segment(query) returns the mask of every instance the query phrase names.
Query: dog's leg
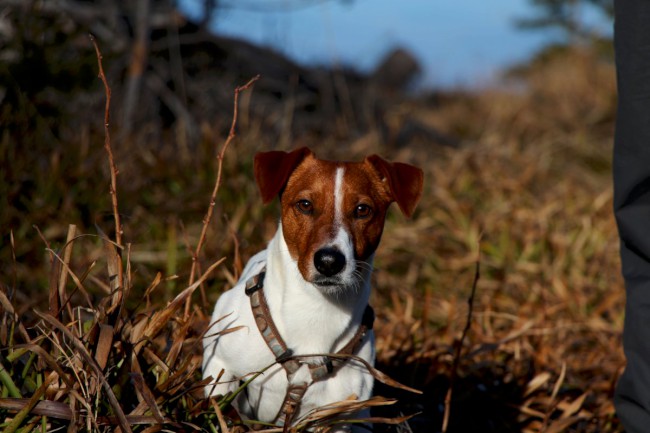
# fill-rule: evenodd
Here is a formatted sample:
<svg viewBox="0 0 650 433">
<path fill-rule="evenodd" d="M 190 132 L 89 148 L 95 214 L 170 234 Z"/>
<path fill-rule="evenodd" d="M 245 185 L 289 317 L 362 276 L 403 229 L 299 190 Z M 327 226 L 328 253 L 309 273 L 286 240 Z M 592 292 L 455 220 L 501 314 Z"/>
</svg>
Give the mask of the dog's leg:
<svg viewBox="0 0 650 433">
<path fill-rule="evenodd" d="M 233 377 L 223 374 L 217 379 L 213 377 L 211 382 L 205 386 L 205 393 L 206 397 L 212 397 L 225 396 L 230 393 L 234 392 L 238 386 L 238 381 Z"/>
<path fill-rule="evenodd" d="M 204 348 L 203 371 L 203 376 L 205 380 L 209 375 L 212 379 L 209 384 L 205 385 L 204 390 L 206 397 L 215 397 L 220 395 L 224 396 L 233 391 L 237 388 L 238 382 L 232 374 L 227 373 L 227 369 L 224 368 L 226 364 L 223 360 L 218 357 L 216 352 L 216 339 L 212 338 L 211 340 L 206 340 Z"/>
</svg>

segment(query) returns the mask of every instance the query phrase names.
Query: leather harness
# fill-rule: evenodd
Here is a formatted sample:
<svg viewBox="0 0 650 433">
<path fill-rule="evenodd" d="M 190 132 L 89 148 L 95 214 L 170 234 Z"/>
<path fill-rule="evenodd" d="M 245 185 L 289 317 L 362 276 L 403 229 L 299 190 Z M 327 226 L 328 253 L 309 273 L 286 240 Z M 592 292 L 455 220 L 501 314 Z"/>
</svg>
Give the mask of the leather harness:
<svg viewBox="0 0 650 433">
<path fill-rule="evenodd" d="M 277 361 L 285 370 L 289 384 L 282 406 L 275 421 L 283 423 L 285 433 L 291 424 L 303 397 L 310 383 L 304 381 L 293 383 L 293 376 L 303 363 L 308 366 L 312 382 L 323 380 L 337 372 L 360 347 L 363 339 L 368 331 L 372 329 L 374 320 L 374 311 L 370 305 L 366 306 L 360 326 L 350 341 L 334 355 L 321 355 L 321 362 L 302 360 L 294 356 L 293 351 L 286 345 L 273 321 L 263 290 L 263 286 L 266 269 L 264 268 L 260 273 L 247 280 L 245 287 L 245 292 L 249 297 L 254 318 L 261 335 Z"/>
</svg>

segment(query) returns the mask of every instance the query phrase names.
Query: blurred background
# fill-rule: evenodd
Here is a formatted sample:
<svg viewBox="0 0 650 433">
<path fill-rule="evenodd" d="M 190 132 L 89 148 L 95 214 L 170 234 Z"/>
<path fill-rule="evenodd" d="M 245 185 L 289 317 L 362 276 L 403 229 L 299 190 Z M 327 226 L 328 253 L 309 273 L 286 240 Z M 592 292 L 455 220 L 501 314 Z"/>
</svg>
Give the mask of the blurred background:
<svg viewBox="0 0 650 433">
<path fill-rule="evenodd" d="M 205 247 L 197 259 L 204 269 L 221 256 L 227 259 L 192 298 L 194 329 L 203 326 L 219 293 L 233 284 L 245 260 L 264 246 L 277 227 L 278 204 L 262 207 L 251 175 L 254 152 L 308 145 L 321 157 L 354 160 L 371 153 L 419 165 L 425 172 L 425 191 L 419 210 L 411 221 L 392 211 L 377 258 L 373 303 L 377 312 L 378 367 L 405 383 L 426 391 L 419 397 L 378 387 L 377 392 L 400 400 L 380 416 L 419 414 L 401 426 L 377 426 L 376 431 L 441 431 L 447 389 L 454 387 L 448 431 L 541 432 L 621 432 L 610 398 L 624 362 L 620 345 L 624 292 L 619 272 L 618 241 L 611 211 L 611 152 L 616 103 L 611 0 L 390 1 L 386 0 L 138 0 L 129 2 L 102 0 L 0 0 L 0 287 L 27 324 L 36 320 L 31 310 L 47 305 L 55 263 L 52 254 L 64 247 L 69 223 L 85 236 L 76 241 L 69 268 L 78 274 L 91 300 L 105 296 L 108 278 L 104 245 L 95 235 L 115 236 L 104 131 L 105 95 L 89 33 L 95 36 L 111 91 L 109 131 L 118 172 L 117 191 L 134 297 L 149 295 L 150 282 L 162 274 L 157 305 L 163 305 L 186 286 L 220 161 L 224 173 Z M 261 79 L 240 95 L 235 137 L 221 162 L 217 156 L 232 126 L 234 89 L 259 74 Z M 477 262 L 481 268 L 468 335 L 461 339 Z M 174 415 L 198 424 L 205 412 L 182 410 Z M 142 403 L 135 394 L 122 402 L 129 411 Z M 26 367 L 0 358 L 6 370 L 25 371 Z M 10 332 L 0 326 L 0 342 L 7 345 Z M 144 303 L 132 302 L 133 318 Z M 72 290 L 71 303 L 83 294 Z M 160 401 L 176 402 L 161 392 Z"/>
<path fill-rule="evenodd" d="M 515 0 L 492 2 L 469 0 L 455 2 L 433 1 L 414 1 L 398 4 L 389 0 L 314 1 L 306 0 L 272 1 L 219 1 L 219 13 L 213 13 L 210 20 L 211 28 L 220 34 L 241 38 L 273 49 L 302 64 L 333 67 L 345 65 L 366 73 L 372 72 L 391 51 L 400 48 L 407 50 L 419 62 L 421 69 L 415 88 L 453 87 L 477 87 L 495 82 L 504 70 L 518 63 L 526 62 L 547 46 L 554 44 L 566 44 L 576 37 L 611 37 L 611 2 L 562 2 Z M 198 20 L 205 16 L 205 2 L 198 0 L 186 0 L 179 3 L 181 10 Z"/>
</svg>

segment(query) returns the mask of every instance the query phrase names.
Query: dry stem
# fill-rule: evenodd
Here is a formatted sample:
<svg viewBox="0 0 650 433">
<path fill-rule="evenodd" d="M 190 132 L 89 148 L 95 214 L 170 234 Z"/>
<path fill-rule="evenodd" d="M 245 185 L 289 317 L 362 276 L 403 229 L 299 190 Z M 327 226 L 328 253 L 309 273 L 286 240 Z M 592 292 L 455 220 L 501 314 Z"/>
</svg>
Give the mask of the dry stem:
<svg viewBox="0 0 650 433">
<path fill-rule="evenodd" d="M 93 370 L 96 376 L 99 380 L 104 389 L 110 405 L 116 415 L 119 425 L 124 432 L 129 433 L 132 431 L 125 415 L 110 385 L 99 366 L 81 341 L 64 325 L 55 318 L 46 314 L 35 311 L 36 314 L 53 328 L 58 330 L 74 347 L 76 351 Z"/>
<path fill-rule="evenodd" d="M 468 310 L 466 322 L 460 338 L 456 344 L 449 385 L 445 398 L 445 406 L 441 431 L 443 433 L 447 433 L 451 407 L 451 401 L 454 383 L 457 377 L 460 359 L 463 343 L 468 333 L 471 326 L 474 302 L 478 282 L 480 275 L 480 252 L 476 262 L 475 272 L 470 295 L 468 299 Z"/>
<path fill-rule="evenodd" d="M 104 125 L 105 139 L 104 146 L 107 153 L 109 161 L 111 178 L 110 191 L 112 202 L 115 224 L 115 233 L 116 243 L 120 248 L 122 245 L 122 230 L 118 208 L 117 192 L 116 187 L 116 180 L 118 172 L 114 159 L 111 145 L 109 128 L 110 110 L 111 90 L 107 82 L 102 63 L 102 56 L 98 46 L 93 35 L 91 33 L 89 37 L 94 46 L 97 58 L 99 70 L 99 78 L 101 79 L 105 89 L 106 101 L 105 106 Z"/>
<path fill-rule="evenodd" d="M 234 93 L 234 98 L 233 117 L 228 137 L 222 146 L 217 157 L 218 163 L 217 176 L 207 212 L 204 218 L 202 230 L 195 250 L 192 255 L 192 263 L 189 280 L 189 285 L 193 284 L 198 264 L 198 258 L 201 250 L 205 242 L 208 227 L 212 217 L 214 207 L 216 203 L 216 196 L 221 184 L 222 170 L 223 161 L 225 153 L 231 142 L 236 135 L 235 131 L 237 122 L 239 93 L 248 89 L 260 78 L 259 74 L 248 81 L 245 85 L 235 88 Z M 185 307 L 185 317 L 189 316 L 190 301 L 189 297 Z"/>
<path fill-rule="evenodd" d="M 90 39 L 95 49 L 99 71 L 99 76 L 104 86 L 106 98 L 104 120 L 104 129 L 105 137 L 104 146 L 108 156 L 111 180 L 110 189 L 115 225 L 115 242 L 117 246 L 116 253 L 117 260 L 114 260 L 115 270 L 117 279 L 115 286 L 111 285 L 115 292 L 114 299 L 121 299 L 120 290 L 124 289 L 124 278 L 121 252 L 122 246 L 122 229 L 118 207 L 117 190 L 117 186 L 116 182 L 118 171 L 114 159 L 111 145 L 109 125 L 110 115 L 110 110 L 111 90 L 109 86 L 103 69 L 101 53 L 93 35 L 89 34 Z M 111 260 L 109 260 L 109 274 L 111 271 Z"/>
</svg>

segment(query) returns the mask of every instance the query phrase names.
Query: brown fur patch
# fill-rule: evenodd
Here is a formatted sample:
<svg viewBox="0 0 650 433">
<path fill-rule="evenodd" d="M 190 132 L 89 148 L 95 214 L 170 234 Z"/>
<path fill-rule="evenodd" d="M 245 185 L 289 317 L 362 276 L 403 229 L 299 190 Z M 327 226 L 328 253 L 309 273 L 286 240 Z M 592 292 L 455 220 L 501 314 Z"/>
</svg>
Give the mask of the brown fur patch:
<svg viewBox="0 0 650 433">
<path fill-rule="evenodd" d="M 381 238 L 387 208 L 393 200 L 388 187 L 372 164 L 365 161 L 357 163 L 324 161 L 309 155 L 291 174 L 281 197 L 282 209 L 282 221 L 284 236 L 291 255 L 298 263 L 298 267 L 305 279 L 309 281 L 314 277 L 313 256 L 317 250 L 332 242 L 338 228 L 335 213 L 335 184 L 336 168 L 341 167 L 345 168 L 341 191 L 342 195 L 341 224 L 350 235 L 354 248 L 355 260 L 366 260 L 376 249 Z M 373 212 L 366 218 L 356 218 L 355 209 L 362 204 L 370 207 Z M 297 207 L 300 200 L 309 200 L 313 206 L 312 214 L 305 214 Z"/>
</svg>

